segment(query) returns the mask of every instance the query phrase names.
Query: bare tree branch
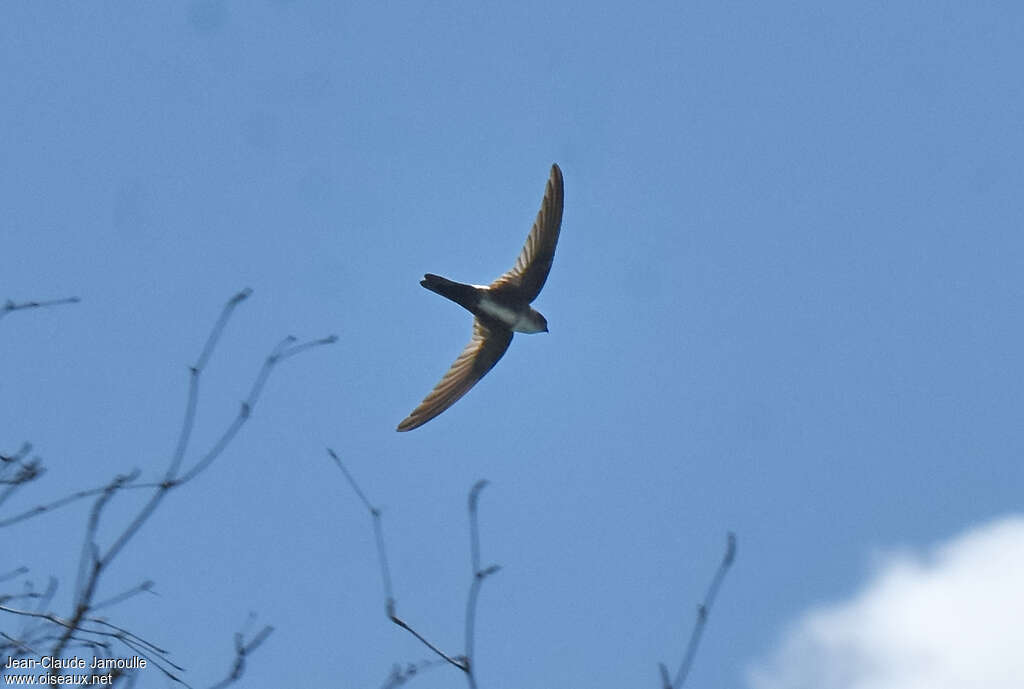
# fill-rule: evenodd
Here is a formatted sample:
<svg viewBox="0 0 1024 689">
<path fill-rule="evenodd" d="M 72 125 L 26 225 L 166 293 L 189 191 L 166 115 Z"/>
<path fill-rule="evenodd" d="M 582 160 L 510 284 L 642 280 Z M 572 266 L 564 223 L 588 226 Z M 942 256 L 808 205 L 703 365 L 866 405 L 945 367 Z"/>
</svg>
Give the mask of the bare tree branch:
<svg viewBox="0 0 1024 689">
<path fill-rule="evenodd" d="M 137 635 L 115 626 L 100 618 L 82 616 L 76 624 L 48 612 L 39 612 L 14 608 L 4 605 L 0 605 L 0 611 L 16 615 L 45 620 L 64 629 L 72 634 L 76 631 L 117 640 L 135 650 L 141 654 L 143 647 L 152 653 L 161 655 L 161 660 L 179 670 L 184 670 L 163 656 L 168 652 L 164 649 L 143 639 Z M 92 639 L 78 639 L 91 644 L 96 644 Z M 20 646 L 25 643 L 20 640 L 10 640 Z M 98 626 L 94 627 L 85 627 L 85 623 Z M 69 633 L 68 640 L 73 637 Z"/>
<path fill-rule="evenodd" d="M 264 626 L 253 638 L 246 642 L 242 633 L 235 633 L 235 659 L 232 668 L 227 677 L 216 684 L 211 686 L 210 689 L 223 689 L 241 678 L 244 673 L 246 656 L 263 643 L 275 629 L 271 626 Z"/>
<path fill-rule="evenodd" d="M 80 563 L 79 576 L 80 587 L 76 585 L 76 609 L 72 619 L 73 626 L 91 608 L 92 600 L 101 574 L 141 528 L 171 490 L 187 483 L 212 464 L 228 445 L 248 419 L 266 381 L 276 364 L 286 358 L 311 347 L 334 342 L 336 338 L 332 336 L 301 345 L 293 346 L 294 338 L 287 338 L 277 345 L 260 369 L 249 395 L 242 404 L 239 413 L 212 447 L 184 476 L 178 477 L 194 424 L 200 376 L 211 356 L 227 322 L 237 306 L 252 293 L 248 288 L 236 294 L 226 303 L 207 340 L 196 363 L 191 369 L 190 381 L 185 414 L 179 438 L 164 479 L 122 533 L 103 554 L 93 540 L 99 518 L 105 504 L 125 481 L 124 477 L 116 477 L 98 497 L 91 513 Z M 53 650 L 53 657 L 60 657 L 72 630 L 68 629 Z"/>
<path fill-rule="evenodd" d="M 45 469 L 42 465 L 40 459 L 36 457 L 26 463 L 24 460 L 32 449 L 31 443 L 24 442 L 17 452 L 12 455 L 6 455 L 0 454 L 0 485 L 7 485 L 0 493 L 0 506 L 12 496 L 20 487 L 37 479 L 45 473 Z M 13 471 L 15 472 L 13 476 L 8 475 Z"/>
<path fill-rule="evenodd" d="M 464 655 L 455 656 L 448 655 L 397 615 L 381 526 L 380 510 L 371 504 L 351 474 L 334 451 L 328 447 L 327 452 L 343 472 L 348 482 L 370 513 L 373 521 L 386 598 L 386 609 L 389 619 L 398 626 L 406 630 L 444 661 L 463 671 L 471 689 L 477 688 L 473 664 L 475 617 L 479 590 L 484 579 L 500 569 L 496 564 L 481 570 L 479 563 L 478 499 L 480 491 L 488 484 L 485 480 L 478 481 L 472 488 L 469 495 L 469 511 L 472 571 L 473 578 L 467 600 L 465 626 L 466 635 Z M 396 687 L 412 678 L 421 666 L 411 665 L 404 672 L 396 666 L 384 687 Z"/>
<path fill-rule="evenodd" d="M 189 686 L 179 674 L 184 669 L 168 659 L 166 651 L 131 632 L 92 615 L 98 609 L 116 604 L 139 593 L 152 590 L 153 582 L 149 581 L 100 602 L 94 602 L 102 575 L 156 510 L 168 493 L 197 477 L 220 456 L 249 418 L 270 375 L 278 363 L 309 349 L 337 341 L 333 336 L 298 344 L 293 337 L 286 338 L 273 349 L 257 373 L 248 395 L 241 404 L 239 412 L 212 446 L 186 471 L 182 470 L 195 422 L 201 375 L 210 359 L 235 308 L 252 293 L 247 288 L 228 300 L 210 332 L 195 364 L 191 368 L 183 422 L 163 479 L 156 483 L 138 484 L 139 471 L 117 476 L 101 487 L 83 490 L 0 521 L 1 528 L 86 498 L 94 499 L 85 528 L 74 591 L 74 608 L 68 619 L 43 611 L 49 605 L 56 587 L 55 579 L 33 611 L 0 605 L 0 611 L 21 616 L 57 628 L 61 633 L 25 634 L 20 640 L 3 635 L 10 643 L 0 643 L 23 654 L 44 643 L 53 645 L 44 654 L 60 659 L 69 648 L 81 646 L 109 650 L 111 641 L 119 642 L 150 663 L 173 681 Z M 104 551 L 97 540 L 99 525 L 105 509 L 119 491 L 147 487 L 153 493 Z M 13 456 L 0 455 L 0 482 L 11 486 L 0 492 L 0 503 L 16 488 L 42 473 L 37 461 L 23 462 L 32 447 L 27 443 Z M 227 686 L 243 676 L 246 657 L 265 641 L 272 630 L 268 625 L 247 642 L 241 633 L 236 635 L 236 655 L 231 673 L 215 687 Z M 72 300 L 13 305 L 10 301 L 1 316 L 14 309 L 49 305 Z M 116 674 L 128 684 L 135 684 L 135 673 L 121 671 Z M 3 578 L 12 578 L 26 572 L 21 568 Z M 18 472 L 12 479 L 6 480 L 15 466 Z M 60 668 L 50 668 L 51 677 L 56 675 Z"/>
<path fill-rule="evenodd" d="M 32 451 L 32 443 L 24 442 L 20 448 L 13 455 L 7 455 L 0 453 L 0 476 L 3 476 L 10 467 L 19 465 L 24 458 Z"/>
<path fill-rule="evenodd" d="M 371 515 L 376 540 L 379 563 L 381 570 L 386 602 L 386 609 L 389 618 L 393 617 L 394 609 L 394 598 L 391 577 L 383 537 L 380 510 L 372 505 L 347 469 L 333 450 L 329 447 L 327 450 L 345 476 L 349 483 Z"/>
<path fill-rule="evenodd" d="M 83 490 L 45 504 L 38 505 L 25 511 L 4 519 L 0 519 L 0 529 L 73 503 L 82 499 L 102 494 L 107 490 L 107 484 L 99 487 Z M 159 485 L 155 483 L 130 485 L 126 483 L 119 488 L 122 490 L 155 487 Z"/>
<path fill-rule="evenodd" d="M 413 663 L 408 663 L 403 667 L 397 664 L 394 665 L 386 681 L 381 687 L 381 689 L 394 689 L 406 683 L 424 671 L 447 664 L 446 661 L 439 659 L 428 659 Z"/>
<path fill-rule="evenodd" d="M 58 582 L 56 578 L 52 576 L 49 578 L 47 587 L 43 593 L 34 595 L 37 599 L 34 608 L 34 612 L 41 613 L 49 607 L 58 588 Z M 28 619 L 21 635 L 25 638 L 31 638 L 34 633 L 34 628 L 32 623 L 37 622 L 40 626 L 42 621 Z"/>
<path fill-rule="evenodd" d="M 97 610 L 115 605 L 144 592 L 148 592 L 156 595 L 153 589 L 156 583 L 151 580 L 147 580 L 130 589 L 98 603 L 92 604 L 92 610 Z"/>
<path fill-rule="evenodd" d="M 184 418 L 176 447 L 169 466 L 165 480 L 172 480 L 176 475 L 184 456 L 193 429 L 198 397 L 199 379 L 201 374 L 210 358 L 228 320 L 238 305 L 252 294 L 251 288 L 245 288 L 228 300 L 211 331 L 196 363 L 190 369 L 190 379 Z"/>
<path fill-rule="evenodd" d="M 18 303 L 8 299 L 0 309 L 0 319 L 15 311 L 28 309 L 54 306 L 66 304 L 71 304 L 80 302 L 79 297 L 70 297 L 61 299 L 38 301 L 30 301 Z"/>
<path fill-rule="evenodd" d="M 734 561 L 736 552 L 736 535 L 730 531 L 727 535 L 727 544 L 725 553 L 712 579 L 703 601 L 698 605 L 695 623 L 689 639 L 683 659 L 674 679 L 670 683 L 668 671 L 665 665 L 660 662 L 659 669 L 662 681 L 662 689 L 681 689 L 692 667 L 701 638 L 712 606 L 726 574 Z"/>
<path fill-rule="evenodd" d="M 465 661 L 468 668 L 467 673 L 469 684 L 474 689 L 476 685 L 471 663 L 474 656 L 475 623 L 477 602 L 480 588 L 485 578 L 499 571 L 500 567 L 496 565 L 492 565 L 484 569 L 480 568 L 480 554 L 478 516 L 478 503 L 479 495 L 488 482 L 484 480 L 478 480 L 472 488 L 469 495 L 468 504 L 470 526 L 472 581 L 467 602 L 465 622 Z"/>
<path fill-rule="evenodd" d="M 179 479 L 167 478 L 175 481 L 178 486 L 190 481 L 207 468 L 222 452 L 249 418 L 266 382 L 275 366 L 287 359 L 311 348 L 335 343 L 338 339 L 334 335 L 294 346 L 295 338 L 290 336 L 281 341 L 266 359 L 255 380 L 248 396 L 241 404 L 239 414 L 209 451 L 187 472 Z"/>
</svg>

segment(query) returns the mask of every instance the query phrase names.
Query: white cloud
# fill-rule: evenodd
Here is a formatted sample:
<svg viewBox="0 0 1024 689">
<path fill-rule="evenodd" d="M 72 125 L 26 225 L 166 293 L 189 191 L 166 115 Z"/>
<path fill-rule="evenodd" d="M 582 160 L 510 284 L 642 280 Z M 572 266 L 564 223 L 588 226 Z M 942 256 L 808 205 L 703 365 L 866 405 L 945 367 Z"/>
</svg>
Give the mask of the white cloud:
<svg viewBox="0 0 1024 689">
<path fill-rule="evenodd" d="M 790 630 L 774 656 L 750 672 L 749 684 L 756 689 L 1018 689 L 1024 688 L 1024 517 L 1016 516 L 977 527 L 922 554 L 904 553 L 883 557 L 869 583 L 850 600 L 804 613 Z"/>
</svg>

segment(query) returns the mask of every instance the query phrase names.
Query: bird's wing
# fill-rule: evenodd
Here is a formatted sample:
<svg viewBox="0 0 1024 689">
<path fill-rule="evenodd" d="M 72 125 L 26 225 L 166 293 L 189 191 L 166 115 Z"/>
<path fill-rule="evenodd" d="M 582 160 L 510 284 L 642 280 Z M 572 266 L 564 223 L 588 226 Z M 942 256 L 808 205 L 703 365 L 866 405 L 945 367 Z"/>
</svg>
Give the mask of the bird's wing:
<svg viewBox="0 0 1024 689">
<path fill-rule="evenodd" d="M 501 276 L 489 286 L 499 292 L 502 288 L 515 289 L 530 302 L 536 298 L 544 285 L 551 267 L 560 231 L 563 209 L 564 195 L 562 174 L 558 166 L 553 164 L 542 204 L 535 221 L 513 268 Z"/>
<path fill-rule="evenodd" d="M 477 318 L 474 322 L 473 337 L 440 381 L 413 412 L 398 425 L 397 431 L 407 431 L 417 428 L 440 414 L 452 405 L 474 386 L 500 359 L 508 348 L 513 336 L 512 331 L 499 325 L 489 326 Z"/>
</svg>

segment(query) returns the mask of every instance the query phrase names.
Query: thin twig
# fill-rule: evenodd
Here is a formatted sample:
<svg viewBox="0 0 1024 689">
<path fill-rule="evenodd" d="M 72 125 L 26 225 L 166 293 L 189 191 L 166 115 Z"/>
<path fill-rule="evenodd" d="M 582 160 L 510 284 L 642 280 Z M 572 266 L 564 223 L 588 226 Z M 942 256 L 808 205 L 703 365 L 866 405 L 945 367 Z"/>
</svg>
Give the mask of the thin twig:
<svg viewBox="0 0 1024 689">
<path fill-rule="evenodd" d="M 471 564 L 473 576 L 467 600 L 465 624 L 465 654 L 460 656 L 448 655 L 397 615 L 395 601 L 391 588 L 390 572 L 387 563 L 386 550 L 381 527 L 380 510 L 372 505 L 358 484 L 333 450 L 328 447 L 327 452 L 340 468 L 352 488 L 371 515 L 377 539 L 378 558 L 380 562 L 386 597 L 386 608 L 389 619 L 398 626 L 406 630 L 444 661 L 456 667 L 465 673 L 470 689 L 477 687 L 473 664 L 475 619 L 478 596 L 484 579 L 500 569 L 496 564 L 480 569 L 480 557 L 478 515 L 477 506 L 480 492 L 488 483 L 484 480 L 478 481 L 471 489 L 468 502 L 469 508 Z M 393 687 L 402 684 L 415 674 L 415 666 L 408 666 L 414 669 L 403 674 L 396 666 L 384 687 Z"/>
<path fill-rule="evenodd" d="M 48 612 L 39 612 L 14 608 L 4 605 L 0 605 L 0 612 L 44 620 L 63 628 L 71 632 L 78 631 L 89 634 L 115 639 L 127 645 L 136 644 L 131 648 L 136 648 L 140 644 L 162 656 L 168 652 L 154 644 L 143 639 L 137 635 L 115 626 L 101 619 L 83 616 L 74 625 L 71 620 L 66 620 Z M 107 631 L 103 629 L 85 628 L 82 623 L 88 623 L 108 627 L 115 631 Z M 184 669 L 165 658 L 160 659 L 180 670 Z M 97 641 L 79 639 L 93 644 Z M 69 636 L 69 640 L 73 637 Z"/>
<path fill-rule="evenodd" d="M 386 603 L 386 611 L 389 618 L 394 618 L 395 606 L 391 576 L 383 536 L 380 510 L 371 504 L 353 477 L 332 449 L 328 448 L 328 452 L 344 475 L 349 483 L 371 515 L 376 542 L 379 563 L 381 571 Z"/>
<path fill-rule="evenodd" d="M 58 581 L 56 577 L 50 576 L 48 579 L 48 584 L 46 589 L 40 596 L 36 606 L 36 611 L 41 612 L 49 606 L 58 589 Z"/>
<path fill-rule="evenodd" d="M 5 604 L 12 603 L 18 601 L 35 601 L 42 597 L 42 594 L 30 590 L 23 593 L 17 594 L 5 594 L 0 597 L 0 603 Z"/>
<path fill-rule="evenodd" d="M 75 591 L 75 606 L 71 619 L 65 620 L 51 616 L 43 617 L 65 628 L 49 655 L 60 658 L 77 631 L 112 636 L 141 655 L 148 656 L 141 644 L 157 652 L 161 657 L 152 661 L 167 677 L 188 686 L 182 679 L 164 665 L 183 670 L 162 656 L 163 652 L 138 637 L 123 630 L 113 633 L 80 627 L 84 621 L 103 622 L 85 615 L 100 606 L 119 601 L 142 590 L 148 590 L 150 583 L 97 605 L 92 602 L 102 573 L 137 533 L 171 490 L 188 482 L 208 468 L 230 443 L 249 417 L 270 374 L 277 363 L 306 349 L 335 341 L 334 336 L 293 346 L 294 338 L 287 338 L 277 346 L 263 364 L 239 413 L 209 450 L 183 475 L 179 475 L 193 430 L 197 406 L 200 376 L 211 357 L 226 325 L 235 308 L 252 293 L 247 288 L 233 296 L 224 306 L 208 337 L 194 366 L 190 367 L 190 378 L 182 426 L 163 481 L 152 485 L 154 492 L 104 553 L 95 540 L 102 512 L 114 494 L 134 481 L 138 474 L 117 477 L 103 488 L 85 491 L 48 505 L 38 507 L 13 519 L 20 520 L 83 497 L 96 496 L 86 528 Z M 238 644 L 237 672 L 240 677 L 244 655 L 261 644 L 269 633 L 268 628 L 247 644 Z"/>
<path fill-rule="evenodd" d="M 183 460 L 193 430 L 198 398 L 199 377 L 207 364 L 227 322 L 237 306 L 251 295 L 252 289 L 246 288 L 232 296 L 224 306 L 207 339 L 196 362 L 190 369 L 190 379 L 184 418 L 177 443 L 166 475 L 165 480 L 173 481 Z"/>
<path fill-rule="evenodd" d="M 38 505 L 23 512 L 4 519 L 0 519 L 0 529 L 67 505 L 79 500 L 99 495 L 105 492 L 109 484 L 94 488 L 83 490 L 45 504 Z M 135 484 L 131 485 L 125 484 L 120 487 L 120 490 L 158 487 L 160 483 L 152 483 L 148 484 Z"/>
<path fill-rule="evenodd" d="M 0 477 L 2 477 L 12 468 L 16 466 L 24 466 L 23 461 L 31 451 L 33 446 L 28 442 L 24 442 L 18 450 L 13 455 L 7 455 L 0 453 Z M 39 461 L 37 457 L 35 461 Z M 9 481 L 11 479 L 4 479 Z"/>
<path fill-rule="evenodd" d="M 350 485 L 364 503 L 371 515 L 376 535 L 378 555 L 386 597 L 386 614 L 392 622 L 410 633 L 442 659 L 463 671 L 468 671 L 467 666 L 459 659 L 447 654 L 427 639 L 397 615 L 395 598 L 392 592 L 390 574 L 381 524 L 380 510 L 370 503 L 350 472 L 346 469 L 338 456 L 332 449 L 328 448 L 328 453 L 343 472 Z"/>
<path fill-rule="evenodd" d="M 292 346 L 295 338 L 289 336 L 280 342 L 265 360 L 247 397 L 242 403 L 239 413 L 215 444 L 196 464 L 193 468 L 176 481 L 177 486 L 190 481 L 207 468 L 221 453 L 233 439 L 243 424 L 247 421 L 256 405 L 266 381 L 273 370 L 278 364 L 310 348 L 331 344 L 338 340 L 335 335 Z"/>
<path fill-rule="evenodd" d="M 79 297 L 70 297 L 67 298 L 39 301 L 31 301 L 16 303 L 8 299 L 0 309 L 0 320 L 13 311 L 76 303 L 80 302 Z"/>
<path fill-rule="evenodd" d="M 112 623 L 102 618 L 93 618 L 88 619 L 94 623 L 112 629 L 119 634 L 118 639 L 125 638 L 129 639 L 133 642 L 145 647 L 154 653 L 164 655 L 169 653 L 169 651 L 153 643 L 126 629 Z M 175 665 L 177 669 L 184 669 L 176 665 Z"/>
<path fill-rule="evenodd" d="M 152 580 L 147 580 L 130 589 L 98 603 L 94 603 L 91 607 L 93 611 L 112 606 L 137 595 L 144 592 L 154 593 L 156 595 L 152 590 L 155 584 Z"/>
<path fill-rule="evenodd" d="M 18 649 L 18 655 L 25 654 L 33 654 L 39 656 L 43 655 L 38 652 L 32 647 L 24 642 L 23 640 L 12 637 L 4 632 L 0 632 L 0 636 L 7 640 L 8 643 L 0 645 L 0 649 L 13 648 Z"/>
<path fill-rule="evenodd" d="M 20 487 L 40 477 L 45 473 L 45 469 L 42 465 L 40 460 L 37 456 L 28 462 L 24 461 L 33 447 L 30 443 L 24 442 L 17 452 L 12 455 L 0 454 L 0 485 L 8 486 L 0 492 L 0 505 L 10 498 Z M 7 476 L 13 471 L 15 472 L 13 476 Z"/>
<path fill-rule="evenodd" d="M 471 563 L 473 576 L 467 601 L 465 624 L 465 658 L 468 669 L 467 674 L 471 689 L 476 689 L 476 684 L 472 660 L 474 656 L 476 608 L 480 589 L 485 578 L 501 568 L 495 564 L 481 570 L 480 563 L 479 529 L 478 522 L 478 502 L 480 493 L 488 483 L 486 480 L 478 480 L 471 489 L 468 501 L 471 549 Z"/>
<path fill-rule="evenodd" d="M 468 500 L 468 508 L 470 523 L 471 559 L 471 565 L 474 576 L 480 571 L 480 554 L 478 520 L 477 518 L 478 508 L 479 494 L 488 484 L 487 480 L 481 479 L 476 482 L 471 489 Z"/>
<path fill-rule="evenodd" d="M 80 604 L 84 603 L 83 589 L 87 581 L 87 570 L 97 571 L 102 565 L 99 554 L 99 547 L 95 541 L 95 537 L 103 509 L 114 494 L 121 486 L 134 480 L 136 476 L 128 475 L 121 475 L 115 476 L 96 500 L 90 512 L 88 520 L 79 563 L 79 568 L 74 591 L 76 603 Z"/>
<path fill-rule="evenodd" d="M 164 483 L 160 484 L 148 503 L 143 507 L 129 526 L 102 557 L 103 566 L 116 556 L 156 508 L 169 491 L 190 481 L 211 465 L 231 442 L 248 419 L 257 401 L 264 382 L 274 368 L 279 362 L 308 347 L 335 342 L 334 337 L 318 340 L 290 349 L 284 346 L 287 339 L 276 347 L 262 366 L 248 398 L 242 403 L 239 412 L 215 443 L 191 469 L 179 478 L 175 478 L 170 470 Z M 172 469 L 177 469 L 178 457 L 172 459 Z"/>
<path fill-rule="evenodd" d="M 191 685 L 164 665 L 169 665 L 179 672 L 184 672 L 186 669 L 172 662 L 165 657 L 152 655 L 133 641 L 134 640 L 123 638 L 118 639 L 135 653 L 143 658 L 147 661 L 147 668 L 151 664 L 163 673 L 166 677 L 183 685 L 189 689 L 192 689 Z"/>
<path fill-rule="evenodd" d="M 327 452 L 343 472 L 350 485 L 360 498 L 371 514 L 375 532 L 378 554 L 386 600 L 386 614 L 393 623 L 406 630 L 441 658 L 463 671 L 467 671 L 467 667 L 460 659 L 447 654 L 427 639 L 396 614 L 396 602 L 392 590 L 391 579 L 382 528 L 380 510 L 370 503 L 350 472 L 346 469 L 338 456 L 332 449 L 328 447 Z"/>
<path fill-rule="evenodd" d="M 669 683 L 669 677 L 667 669 L 664 664 L 659 664 L 663 689 L 681 689 L 692 667 L 705 625 L 715 599 L 727 572 L 735 559 L 736 549 L 736 535 L 732 532 L 728 532 L 726 551 L 713 577 L 703 600 L 698 606 L 695 623 L 689 639 L 684 657 L 673 681 Z"/>
<path fill-rule="evenodd" d="M 235 633 L 235 660 L 227 677 L 211 687 L 210 689 L 222 689 L 240 679 L 244 673 L 246 656 L 263 643 L 275 629 L 271 626 L 264 626 L 251 640 L 245 642 L 242 633 Z"/>
<path fill-rule="evenodd" d="M 409 663 L 404 667 L 395 664 L 389 674 L 388 678 L 380 689 L 395 689 L 413 678 L 425 670 L 445 665 L 445 661 L 438 659 L 428 659 L 413 663 Z"/>
<path fill-rule="evenodd" d="M 30 595 L 40 599 L 34 610 L 23 610 L 0 604 L 0 611 L 51 624 L 64 630 L 60 635 L 50 634 L 15 640 L 4 634 L 12 643 L 10 648 L 31 649 L 30 644 L 54 643 L 47 654 L 59 658 L 70 648 L 103 649 L 108 656 L 112 646 L 103 638 L 116 640 L 146 659 L 172 681 L 189 686 L 179 675 L 185 669 L 167 659 L 165 650 L 129 631 L 87 613 L 152 589 L 150 581 L 99 603 L 92 602 L 102 574 L 156 509 L 167 493 L 198 476 L 223 452 L 250 416 L 275 365 L 311 348 L 337 341 L 334 336 L 298 344 L 290 336 L 276 346 L 261 367 L 237 416 L 213 445 L 183 476 L 180 472 L 193 431 L 198 401 L 200 375 L 209 361 L 234 310 L 252 292 L 247 289 L 236 294 L 225 304 L 206 341 L 194 366 L 190 367 L 190 377 L 182 426 L 163 480 L 156 483 L 132 485 L 140 472 L 117 477 L 103 486 L 78 492 L 0 521 L 1 528 L 85 498 L 95 498 L 86 526 L 79 563 L 72 616 L 68 620 L 44 611 L 55 592 L 55 580 L 44 593 Z M 95 539 L 104 509 L 117 491 L 128 488 L 150 488 L 154 493 L 104 553 Z M 0 503 L 15 488 L 37 477 L 42 471 L 37 459 L 28 463 L 22 462 L 32 448 L 27 442 L 14 456 L 0 455 L 0 484 L 10 484 L 11 488 L 0 492 Z M 245 658 L 265 641 L 273 628 L 265 627 L 246 643 L 241 633 L 236 636 L 236 656 L 232 672 L 216 687 L 222 687 L 237 680 L 244 671 Z M 19 304 L 7 303 L 0 317 L 13 310 L 76 301 L 72 300 Z M 21 568 L 5 576 L 13 578 L 27 571 Z M 9 480 L 9 471 L 18 467 L 18 474 Z M 130 672 L 126 682 L 134 684 L 136 677 Z"/>
<path fill-rule="evenodd" d="M 21 487 L 41 477 L 46 471 L 38 456 L 27 462 L 23 461 L 32 447 L 30 443 L 24 443 L 17 453 L 10 456 L 0 455 L 0 485 L 8 486 L 0 493 L 0 506 L 8 499 Z M 17 468 L 16 472 L 11 478 L 6 475 Z"/>
<path fill-rule="evenodd" d="M 48 580 L 48 584 L 46 590 L 41 594 L 36 594 L 37 600 L 34 607 L 34 611 L 41 614 L 50 604 L 58 589 L 58 580 L 52 576 Z M 28 619 L 22 631 L 22 638 L 29 638 L 33 635 L 32 618 Z M 42 624 L 41 620 L 38 624 Z"/>
</svg>

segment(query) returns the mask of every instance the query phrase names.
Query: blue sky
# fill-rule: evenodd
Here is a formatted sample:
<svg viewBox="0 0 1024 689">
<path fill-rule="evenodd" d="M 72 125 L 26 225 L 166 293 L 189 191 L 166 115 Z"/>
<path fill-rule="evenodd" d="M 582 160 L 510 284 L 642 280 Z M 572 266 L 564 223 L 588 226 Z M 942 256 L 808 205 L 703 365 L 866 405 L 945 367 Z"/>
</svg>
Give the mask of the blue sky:
<svg viewBox="0 0 1024 689">
<path fill-rule="evenodd" d="M 1024 330 L 1018 317 L 1023 290 L 1024 10 L 1012 3 L 895 3 L 821 7 L 821 3 L 438 3 L 430 5 L 280 1 L 111 5 L 5 4 L 0 13 L 0 231 L 3 261 L 0 301 L 80 296 L 80 304 L 10 314 L 0 322 L 0 452 L 30 441 L 50 471 L 1 508 L 7 515 L 137 467 L 154 479 L 165 469 L 182 419 L 188 373 L 224 301 L 244 286 L 255 291 L 235 314 L 204 376 L 194 450 L 206 448 L 232 419 L 264 357 L 281 337 L 339 335 L 338 343 L 287 361 L 275 372 L 248 426 L 206 474 L 170 497 L 104 579 L 106 596 L 153 578 L 159 595 L 134 598 L 108 613 L 121 624 L 170 648 L 195 687 L 213 683 L 230 665 L 233 635 L 251 611 L 277 631 L 250 661 L 245 686 L 379 687 L 393 664 L 429 654 L 386 620 L 369 519 L 324 451 L 333 446 L 384 513 L 399 611 L 445 648 L 460 651 L 469 566 L 465 495 L 479 477 L 492 481 L 480 500 L 484 560 L 504 566 L 483 588 L 478 619 L 477 666 L 481 687 L 658 686 L 657 661 L 679 662 L 697 603 L 733 529 L 739 557 L 722 590 L 688 687 L 934 687 L 960 678 L 889 675 L 871 649 L 893 632 L 889 616 L 845 615 L 903 572 L 914 582 L 955 581 L 959 593 L 988 590 L 990 573 L 958 557 L 994 537 L 1004 553 L 1024 550 L 1020 528 Z M 550 334 L 517 337 L 500 365 L 446 414 L 408 435 L 393 431 L 461 351 L 471 332 L 468 314 L 416 284 L 425 271 L 482 284 L 510 268 L 534 217 L 552 161 L 563 167 L 566 195 L 562 235 L 549 281 L 535 305 L 549 319 Z M 87 504 L 7 528 L 0 572 L 23 564 L 38 589 L 52 573 L 62 582 L 53 611 L 67 615 Z M 930 618 L 906 610 L 904 632 L 947 624 L 946 645 L 924 645 L 931 655 L 959 654 L 980 628 L 1006 631 L 1023 597 L 1014 589 L 989 618 Z M 866 678 L 834 673 L 819 618 L 856 632 Z M 143 495 L 118 496 L 99 533 L 108 540 Z M 440 667 L 409 686 L 450 687 L 464 680 Z M 1015 652 L 976 661 L 1013 678 Z M 959 598 L 940 587 L 934 606 Z M 140 686 L 165 686 L 154 672 Z"/>
</svg>

